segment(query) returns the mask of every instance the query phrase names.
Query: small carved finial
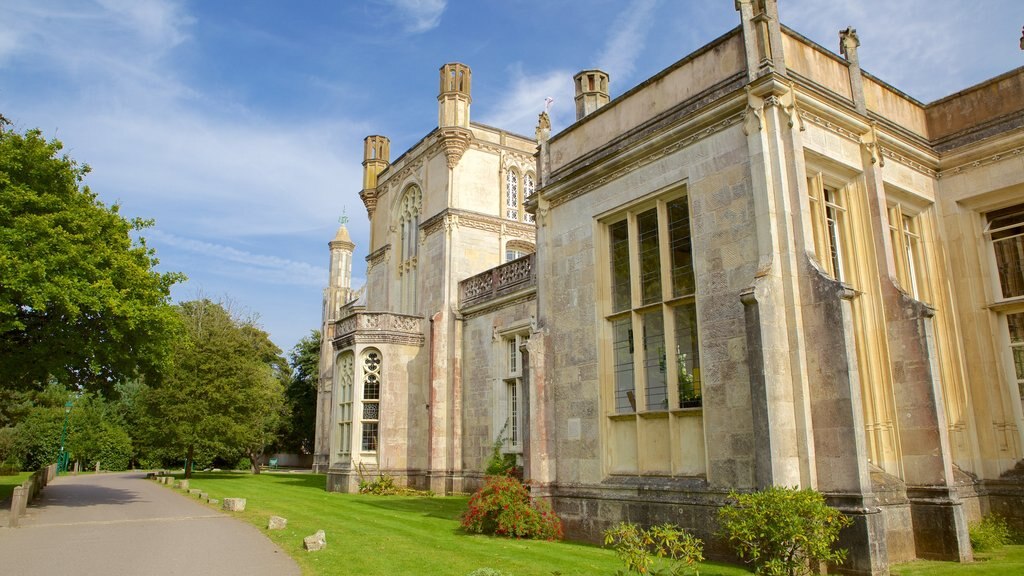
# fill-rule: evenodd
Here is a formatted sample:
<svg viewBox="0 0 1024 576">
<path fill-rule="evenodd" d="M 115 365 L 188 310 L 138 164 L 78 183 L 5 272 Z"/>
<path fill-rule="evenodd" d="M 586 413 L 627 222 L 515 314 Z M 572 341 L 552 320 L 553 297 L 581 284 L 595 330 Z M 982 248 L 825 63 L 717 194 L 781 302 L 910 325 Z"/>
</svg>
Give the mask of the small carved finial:
<svg viewBox="0 0 1024 576">
<path fill-rule="evenodd" d="M 1022 27 L 1022 35 L 1020 41 L 1020 49 L 1023 50 L 1024 50 L 1024 27 Z"/>
<path fill-rule="evenodd" d="M 546 110 L 539 114 L 537 126 L 535 132 L 536 138 L 538 142 L 546 142 L 550 136 L 551 126 L 550 118 Z"/>
<path fill-rule="evenodd" d="M 344 226 L 349 220 L 347 216 L 347 208 L 343 206 L 343 211 L 342 215 L 339 219 L 339 223 Z"/>
<path fill-rule="evenodd" d="M 860 46 L 859 38 L 855 29 L 849 26 L 847 29 L 840 31 L 840 54 L 849 59 L 853 51 Z"/>
</svg>

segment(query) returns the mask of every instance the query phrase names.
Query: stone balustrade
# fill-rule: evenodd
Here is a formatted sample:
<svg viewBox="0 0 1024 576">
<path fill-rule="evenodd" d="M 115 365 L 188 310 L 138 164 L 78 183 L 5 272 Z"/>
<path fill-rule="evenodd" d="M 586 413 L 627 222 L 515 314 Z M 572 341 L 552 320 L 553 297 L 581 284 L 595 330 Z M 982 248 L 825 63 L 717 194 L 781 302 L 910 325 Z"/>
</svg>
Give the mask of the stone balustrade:
<svg viewBox="0 0 1024 576">
<path fill-rule="evenodd" d="M 481 303 L 536 285 L 535 254 L 528 255 L 483 272 L 460 282 L 460 304 L 461 308 Z"/>
</svg>

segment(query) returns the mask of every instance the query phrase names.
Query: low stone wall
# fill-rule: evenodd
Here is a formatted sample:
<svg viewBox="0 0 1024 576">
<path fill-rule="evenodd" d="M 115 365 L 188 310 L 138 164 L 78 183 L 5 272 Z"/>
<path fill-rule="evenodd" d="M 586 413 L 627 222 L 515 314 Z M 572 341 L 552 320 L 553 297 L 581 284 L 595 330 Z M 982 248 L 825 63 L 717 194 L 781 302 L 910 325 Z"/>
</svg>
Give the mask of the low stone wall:
<svg viewBox="0 0 1024 576">
<path fill-rule="evenodd" d="M 8 526 L 13 528 L 19 526 L 19 520 L 26 512 L 28 504 L 39 496 L 43 488 L 56 477 L 56 464 L 52 464 L 35 472 L 19 486 L 14 489 L 11 498 Z"/>
</svg>

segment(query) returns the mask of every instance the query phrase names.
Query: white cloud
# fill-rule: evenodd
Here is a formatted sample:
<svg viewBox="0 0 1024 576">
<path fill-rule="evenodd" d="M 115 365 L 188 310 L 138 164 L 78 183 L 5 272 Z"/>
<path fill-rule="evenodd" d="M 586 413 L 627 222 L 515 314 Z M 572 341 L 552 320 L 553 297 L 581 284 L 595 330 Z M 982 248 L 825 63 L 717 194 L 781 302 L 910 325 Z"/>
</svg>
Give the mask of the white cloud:
<svg viewBox="0 0 1024 576">
<path fill-rule="evenodd" d="M 620 13 L 616 19 L 615 25 L 610 27 L 614 30 L 603 50 L 598 60 L 600 69 L 608 73 L 614 81 L 623 81 L 630 77 L 634 69 L 635 62 L 644 48 L 647 32 L 653 22 L 652 15 L 659 0 L 634 0 Z"/>
<path fill-rule="evenodd" d="M 406 23 L 405 28 L 407 32 L 416 33 L 426 32 L 438 26 L 447 4 L 447 0 L 387 0 L 400 14 Z"/>
<path fill-rule="evenodd" d="M 147 244 L 152 247 L 169 246 L 219 261 L 208 268 L 215 270 L 219 273 L 272 283 L 319 287 L 327 283 L 328 273 L 326 268 L 311 265 L 305 262 L 291 260 L 270 255 L 256 254 L 229 246 L 183 237 L 157 229 L 146 230 Z M 224 268 L 225 263 L 239 265 L 232 268 Z"/>
<path fill-rule="evenodd" d="M 575 109 L 572 81 L 573 73 L 566 70 L 554 70 L 534 75 L 525 74 L 519 62 L 509 67 L 509 76 L 512 81 L 511 86 L 495 104 L 489 107 L 480 120 L 484 124 L 502 128 L 527 136 L 533 136 L 539 115 L 544 109 L 546 97 L 554 97 L 550 112 L 554 134 L 574 121 Z"/>
<path fill-rule="evenodd" d="M 916 98 L 928 102 L 950 94 L 1019 65 L 1019 11 L 1009 2 L 992 3 L 983 9 L 976 3 L 959 0 L 906 0 L 899 2 L 868 0 L 861 2 L 821 2 L 817 0 L 792 0 L 780 4 L 780 18 L 783 23 L 818 42 L 831 51 L 838 52 L 838 31 L 849 26 L 856 28 L 861 42 L 859 55 L 862 68 Z M 991 36 L 1005 36 L 1004 49 L 992 50 Z"/>
</svg>

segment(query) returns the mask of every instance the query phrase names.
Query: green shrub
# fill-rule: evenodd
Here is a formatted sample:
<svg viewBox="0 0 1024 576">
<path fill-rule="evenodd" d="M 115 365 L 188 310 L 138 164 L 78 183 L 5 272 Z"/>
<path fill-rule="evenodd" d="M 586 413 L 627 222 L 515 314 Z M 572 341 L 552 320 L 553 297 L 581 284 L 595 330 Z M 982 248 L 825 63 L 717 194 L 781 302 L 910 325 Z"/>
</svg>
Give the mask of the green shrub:
<svg viewBox="0 0 1024 576">
<path fill-rule="evenodd" d="M 661 574 L 665 573 L 675 576 L 692 569 L 696 572 L 696 565 L 703 561 L 703 542 L 677 526 L 668 523 L 654 526 L 646 530 L 630 523 L 622 522 L 617 527 L 604 531 L 604 545 L 611 545 L 625 565 L 627 572 L 641 574 Z M 651 555 L 662 558 L 667 558 L 673 561 L 667 572 L 651 569 L 654 559 Z"/>
<path fill-rule="evenodd" d="M 969 533 L 970 541 L 975 552 L 985 552 L 994 550 L 1012 542 L 1012 533 L 1005 519 L 997 514 L 990 514 L 983 517 L 982 520 L 969 526 Z"/>
<path fill-rule="evenodd" d="M 793 576 L 812 573 L 811 564 L 820 561 L 841 564 L 845 559 L 847 551 L 832 549 L 841 529 L 851 524 L 852 520 L 826 504 L 822 495 L 814 490 L 779 487 L 772 487 L 763 491 L 747 494 L 730 493 L 731 503 L 718 511 L 722 534 L 740 557 L 753 564 L 757 574 Z"/>
<path fill-rule="evenodd" d="M 236 470 L 252 471 L 252 464 L 250 458 L 246 457 L 241 457 L 238 461 L 233 468 Z"/>
<path fill-rule="evenodd" d="M 375 480 L 369 481 L 360 480 L 359 485 L 359 492 L 364 494 L 385 495 L 393 495 L 398 493 L 399 489 L 395 484 L 393 478 L 387 474 L 383 474 Z"/>
<path fill-rule="evenodd" d="M 488 476 L 484 486 L 472 495 L 461 520 L 462 527 L 467 531 L 519 538 L 533 538 L 551 540 L 561 539 L 563 534 L 561 522 L 552 510 L 547 502 L 532 500 L 526 487 L 516 479 L 508 476 Z"/>
<path fill-rule="evenodd" d="M 507 422 L 499 434 L 492 446 L 492 452 L 485 469 L 485 474 L 489 476 L 512 476 L 516 475 L 517 467 L 517 459 L 515 454 L 507 453 L 503 453 L 503 449 L 505 444 L 506 439 L 504 435 Z"/>
</svg>

